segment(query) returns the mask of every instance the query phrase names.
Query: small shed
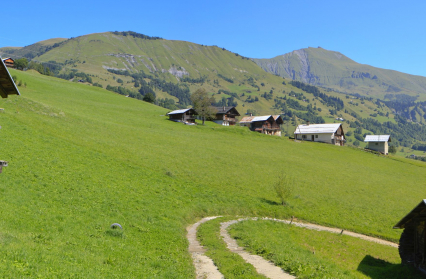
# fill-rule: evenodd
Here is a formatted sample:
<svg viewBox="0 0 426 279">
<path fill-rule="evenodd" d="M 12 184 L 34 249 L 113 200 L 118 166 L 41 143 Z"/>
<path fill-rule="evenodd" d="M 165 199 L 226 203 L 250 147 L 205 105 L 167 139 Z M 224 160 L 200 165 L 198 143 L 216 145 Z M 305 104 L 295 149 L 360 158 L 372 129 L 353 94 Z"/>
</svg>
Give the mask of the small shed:
<svg viewBox="0 0 426 279">
<path fill-rule="evenodd" d="M 251 131 L 255 131 L 261 133 L 271 135 L 281 136 L 281 125 L 283 121 L 280 115 L 267 115 L 265 116 L 247 116 L 242 118 L 240 122 L 239 122 L 241 126 L 248 126 Z"/>
<path fill-rule="evenodd" d="M 230 106 L 228 107 L 222 106 L 224 107 L 214 107 L 216 113 L 215 117 L 212 121 L 221 125 L 228 126 L 232 126 L 236 124 L 236 117 L 241 115 L 239 113 L 234 106 Z"/>
<path fill-rule="evenodd" d="M 425 272 L 426 268 L 426 198 L 409 213 L 396 224 L 393 228 L 396 229 L 404 229 L 401 235 L 399 245 L 399 252 L 402 264 L 411 265 Z"/>
<path fill-rule="evenodd" d="M 178 122 L 191 123 L 195 123 L 195 115 L 197 115 L 196 111 L 192 108 L 188 108 L 188 109 L 175 110 L 168 113 L 166 114 L 168 115 L 170 120 Z"/>
<path fill-rule="evenodd" d="M 4 58 L 2 59 L 5 65 L 9 68 L 15 68 L 14 61 L 12 58 Z"/>
<path fill-rule="evenodd" d="M 0 95 L 2 98 L 6 98 L 10 95 L 20 95 L 19 91 L 8 70 L 5 64 L 1 58 L 0 56 Z M 9 164 L 5 161 L 1 160 L 0 163 L 0 173 L 2 172 L 2 168 L 7 166 Z"/>
<path fill-rule="evenodd" d="M 10 95 L 20 95 L 19 91 L 8 70 L 5 64 L 1 58 L 0 60 L 0 95 L 2 98 L 6 98 Z"/>
<path fill-rule="evenodd" d="M 392 142 L 391 141 L 390 135 L 366 135 L 364 142 L 368 143 L 366 149 L 374 150 L 382 153 L 386 155 L 388 155 L 388 142 Z"/>
<path fill-rule="evenodd" d="M 306 123 L 308 124 L 303 124 L 298 126 L 295 131 L 294 134 L 296 140 L 300 140 L 320 142 L 329 143 L 331 144 L 343 146 L 346 140 L 345 137 L 342 125 L 341 123 L 321 124 L 312 124 Z"/>
</svg>

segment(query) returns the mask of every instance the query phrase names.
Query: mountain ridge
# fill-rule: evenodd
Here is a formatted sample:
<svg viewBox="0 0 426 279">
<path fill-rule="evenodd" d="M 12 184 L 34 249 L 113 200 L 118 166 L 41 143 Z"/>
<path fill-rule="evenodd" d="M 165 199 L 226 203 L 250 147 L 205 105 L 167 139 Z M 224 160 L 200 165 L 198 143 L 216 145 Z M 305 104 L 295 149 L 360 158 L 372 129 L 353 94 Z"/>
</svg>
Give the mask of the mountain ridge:
<svg viewBox="0 0 426 279">
<path fill-rule="evenodd" d="M 339 52 L 324 49 L 319 47 L 315 48 L 309 47 L 281 55 L 268 59 L 252 59 L 261 67 L 266 71 L 283 77 L 292 79 L 346 93 L 377 97 L 383 99 L 386 93 L 398 92 L 414 96 L 421 94 L 426 95 L 426 77 L 413 75 L 400 72 L 393 70 L 382 69 L 365 64 L 358 63 Z M 426 98 L 424 95 L 422 99 Z"/>
</svg>

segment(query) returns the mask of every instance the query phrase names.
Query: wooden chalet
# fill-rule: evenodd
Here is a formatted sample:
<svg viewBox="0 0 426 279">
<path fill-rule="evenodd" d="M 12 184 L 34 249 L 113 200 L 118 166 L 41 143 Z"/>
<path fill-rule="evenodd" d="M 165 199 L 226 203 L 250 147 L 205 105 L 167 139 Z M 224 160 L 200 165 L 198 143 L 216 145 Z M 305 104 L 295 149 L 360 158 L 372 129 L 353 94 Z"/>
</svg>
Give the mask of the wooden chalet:
<svg viewBox="0 0 426 279">
<path fill-rule="evenodd" d="M 19 91 L 8 70 L 5 64 L 1 58 L 0 67 L 0 95 L 2 98 L 6 98 L 10 95 L 20 95 Z"/>
<path fill-rule="evenodd" d="M 368 144 L 366 148 L 367 149 L 374 150 L 382 153 L 386 155 L 388 155 L 388 142 L 392 142 L 391 141 L 390 135 L 366 135 L 364 142 L 367 142 Z"/>
<path fill-rule="evenodd" d="M 0 95 L 2 98 L 6 98 L 10 95 L 20 95 L 19 91 L 16 86 L 5 64 L 1 58 L 0 60 Z M 1 173 L 4 166 L 5 168 L 8 164 L 8 162 L 0 160 L 0 173 Z"/>
<path fill-rule="evenodd" d="M 232 106 L 228 107 L 213 107 L 216 111 L 216 115 L 214 119 L 212 119 L 212 121 L 218 124 L 226 126 L 232 126 L 236 124 L 236 117 L 240 115 L 236 108 Z"/>
<path fill-rule="evenodd" d="M 280 115 L 267 115 L 265 116 L 247 116 L 242 118 L 240 122 L 239 122 L 241 126 L 245 126 L 249 127 L 250 130 L 269 135 L 272 135 L 281 136 L 281 125 L 283 121 Z"/>
<path fill-rule="evenodd" d="M 396 229 L 404 229 L 401 235 L 399 243 L 399 252 L 402 264 L 413 266 L 426 273 L 426 198 L 409 213 L 396 224 L 393 228 Z"/>
<path fill-rule="evenodd" d="M 299 125 L 294 132 L 294 136 L 296 140 L 300 140 L 320 142 L 329 143 L 331 144 L 343 146 L 346 140 L 345 137 L 342 125 L 341 123 L 325 124 L 312 124 L 306 123 L 308 124 Z"/>
<path fill-rule="evenodd" d="M 5 67 L 11 68 L 15 68 L 14 61 L 12 58 L 5 58 L 3 59 L 2 59 L 4 63 L 7 66 Z"/>
<path fill-rule="evenodd" d="M 188 108 L 188 109 L 175 110 L 168 113 L 166 114 L 168 115 L 170 120 L 178 122 L 189 123 L 195 123 L 195 115 L 197 115 L 196 111 L 192 108 Z"/>
</svg>

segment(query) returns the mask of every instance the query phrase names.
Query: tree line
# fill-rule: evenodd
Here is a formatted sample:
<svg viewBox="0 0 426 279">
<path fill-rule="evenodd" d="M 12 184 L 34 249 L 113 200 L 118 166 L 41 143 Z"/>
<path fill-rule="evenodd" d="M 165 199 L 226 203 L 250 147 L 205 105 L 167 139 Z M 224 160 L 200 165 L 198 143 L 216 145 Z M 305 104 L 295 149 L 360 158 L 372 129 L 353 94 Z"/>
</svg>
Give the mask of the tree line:
<svg viewBox="0 0 426 279">
<path fill-rule="evenodd" d="M 328 96 L 327 94 L 323 93 L 321 93 L 319 89 L 317 87 L 303 83 L 299 81 L 290 81 L 290 84 L 308 93 L 310 93 L 319 98 L 323 100 L 327 106 L 329 106 L 333 107 L 338 111 L 343 109 L 344 105 L 343 100 L 337 97 Z"/>
<path fill-rule="evenodd" d="M 132 31 L 113 31 L 115 32 L 110 32 L 116 35 L 126 36 L 130 36 L 134 38 L 139 38 L 149 40 L 160 40 L 164 38 L 159 37 L 155 37 L 149 36 L 139 33 Z"/>
</svg>

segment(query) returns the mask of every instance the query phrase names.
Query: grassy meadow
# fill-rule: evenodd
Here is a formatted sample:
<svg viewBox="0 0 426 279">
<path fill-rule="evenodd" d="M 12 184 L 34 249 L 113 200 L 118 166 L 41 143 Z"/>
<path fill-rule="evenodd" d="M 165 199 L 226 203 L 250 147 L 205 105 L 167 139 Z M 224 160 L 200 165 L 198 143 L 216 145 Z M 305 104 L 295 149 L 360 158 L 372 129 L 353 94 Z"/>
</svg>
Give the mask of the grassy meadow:
<svg viewBox="0 0 426 279">
<path fill-rule="evenodd" d="M 229 230 L 232 236 L 238 240 L 238 244 L 253 253 L 270 260 L 285 270 L 299 278 L 414 278 L 424 278 L 421 274 L 413 268 L 400 265 L 400 260 L 398 249 L 344 235 L 333 234 L 328 232 L 310 230 L 272 221 L 257 221 L 249 220 L 233 225 Z"/>
<path fill-rule="evenodd" d="M 400 257 L 396 248 L 374 243 L 345 235 L 340 235 L 322 231 L 316 231 L 272 221 L 258 220 L 245 220 L 229 227 L 228 231 L 237 241 L 240 247 L 244 247 L 249 253 L 258 255 L 272 262 L 287 272 L 299 278 L 402 278 L 423 278 L 415 269 L 400 265 Z M 221 217 L 200 225 L 198 232 L 198 237 L 202 245 L 207 248 L 206 254 L 213 259 L 219 270 L 227 278 L 265 278 L 255 272 L 250 264 L 245 263 L 240 256 L 228 250 L 226 245 L 219 233 L 221 223 L 237 217 Z"/>
<path fill-rule="evenodd" d="M 267 136 L 251 132 L 242 127 L 222 127 L 210 122 L 205 126 L 188 126 L 168 121 L 165 109 L 98 88 L 41 75 L 34 72 L 10 71 L 28 85 L 19 88 L 22 96 L 13 96 L 0 101 L 5 113 L 0 113 L 1 143 L 0 159 L 10 162 L 0 176 L 1 227 L 0 240 L 3 252 L 0 256 L 0 267 L 5 277 L 78 278 L 115 278 L 124 277 L 147 278 L 186 278 L 195 276 L 191 258 L 187 251 L 186 226 L 205 216 L 220 215 L 266 216 L 281 218 L 292 216 L 312 222 L 378 236 L 396 241 L 401 232 L 391 227 L 424 198 L 425 165 L 421 162 L 411 163 L 370 154 L 353 148 L 306 142 L 294 142 L 285 138 Z M 295 178 L 294 195 L 288 200 L 289 206 L 284 207 L 279 204 L 272 187 L 282 173 Z M 121 223 L 123 230 L 110 230 L 111 223 Z"/>
</svg>

